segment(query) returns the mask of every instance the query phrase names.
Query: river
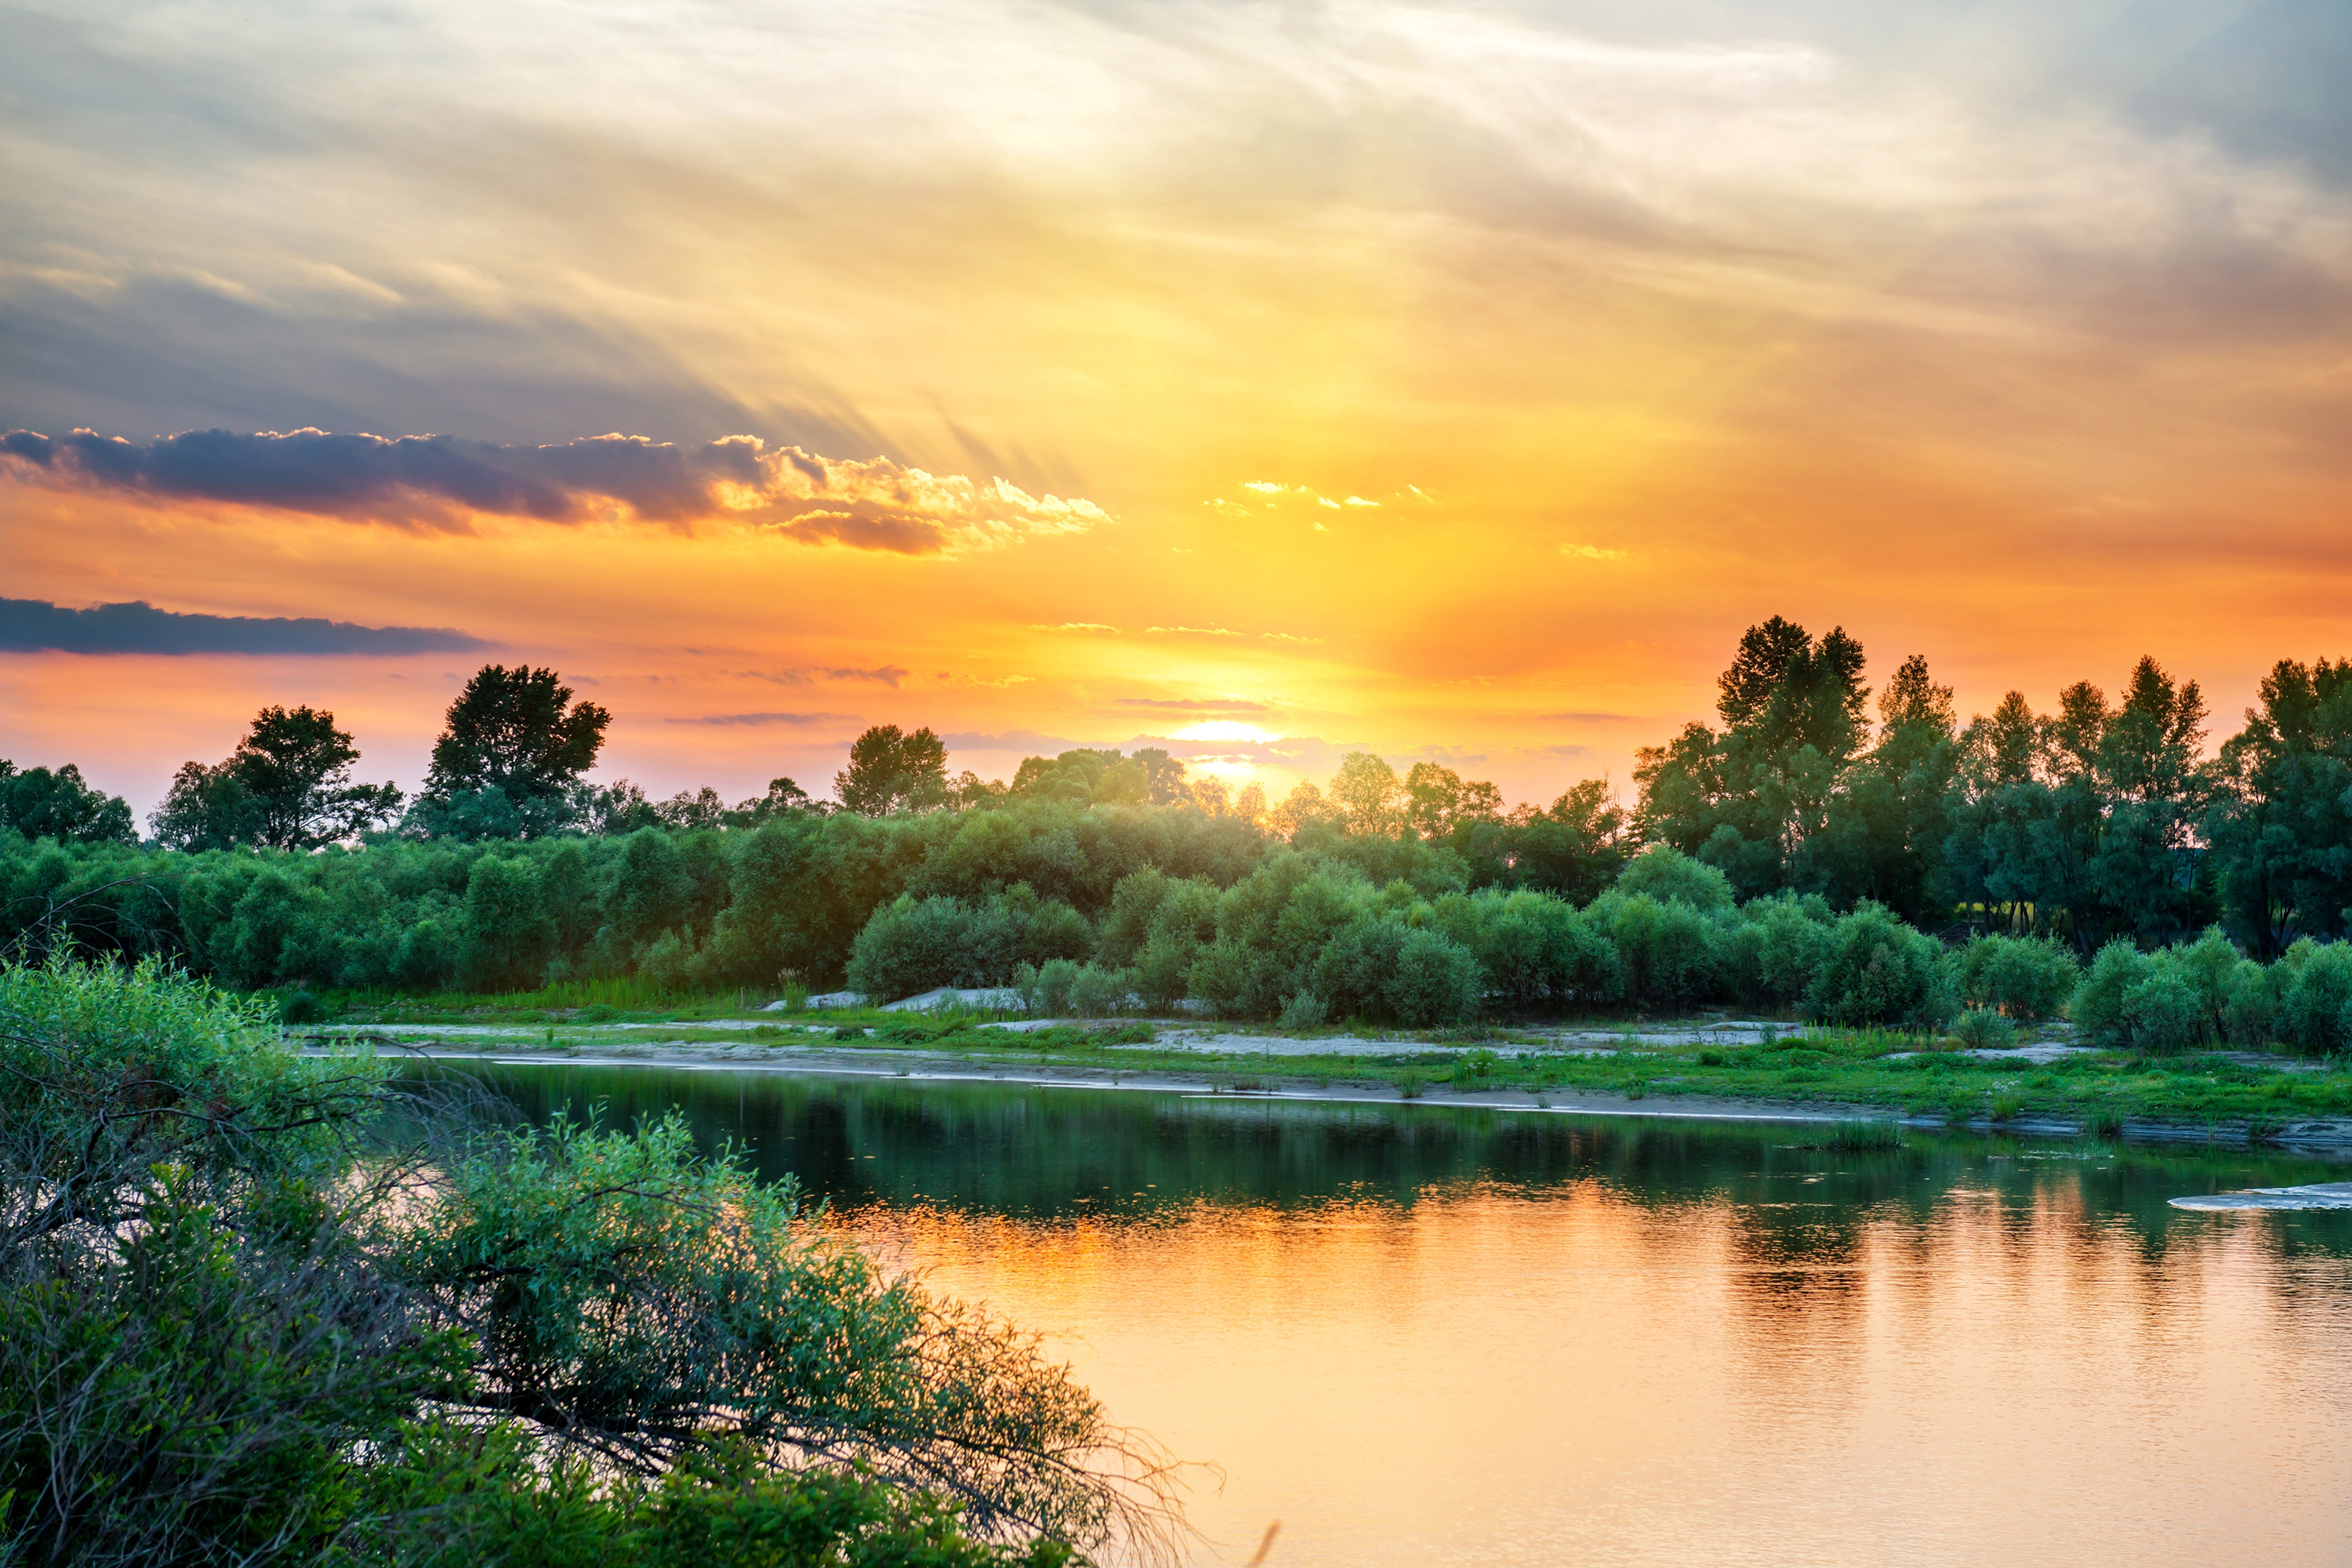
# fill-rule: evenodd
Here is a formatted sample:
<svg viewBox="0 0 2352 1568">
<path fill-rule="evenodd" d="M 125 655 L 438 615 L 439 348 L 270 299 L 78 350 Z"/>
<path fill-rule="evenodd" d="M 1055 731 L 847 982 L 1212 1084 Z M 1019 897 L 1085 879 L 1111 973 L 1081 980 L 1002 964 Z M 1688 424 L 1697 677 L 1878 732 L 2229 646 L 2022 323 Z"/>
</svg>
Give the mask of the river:
<svg viewBox="0 0 2352 1568">
<path fill-rule="evenodd" d="M 1525 1565 L 2184 1563 L 2343 1564 L 2352 1553 L 2352 1214 L 2183 1213 L 2171 1195 L 2343 1178 L 2344 1168 L 2292 1157 L 1912 1133 L 1905 1149 L 1852 1153 L 1809 1146 L 1826 1131 L 1759 1124 L 749 1073 L 549 1066 L 490 1074 L 530 1115 L 602 1099 L 614 1122 L 680 1105 L 706 1140 L 737 1139 L 765 1173 L 794 1173 L 864 1242 L 1047 1336 L 1118 1420 L 1224 1472 L 1192 1495 L 1201 1563 L 1244 1563 L 1271 1521 L 1282 1523 L 1268 1565 Z"/>
</svg>

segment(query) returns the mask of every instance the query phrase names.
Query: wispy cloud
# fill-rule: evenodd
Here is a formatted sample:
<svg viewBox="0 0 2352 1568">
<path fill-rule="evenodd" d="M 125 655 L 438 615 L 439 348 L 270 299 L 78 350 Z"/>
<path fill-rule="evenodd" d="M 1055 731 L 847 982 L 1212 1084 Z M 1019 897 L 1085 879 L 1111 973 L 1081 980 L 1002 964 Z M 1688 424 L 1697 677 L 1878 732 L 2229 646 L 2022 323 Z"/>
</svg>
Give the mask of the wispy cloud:
<svg viewBox="0 0 2352 1568">
<path fill-rule="evenodd" d="M 631 520 L 686 530 L 720 524 L 755 529 L 797 542 L 926 556 L 993 548 L 1033 537 L 1080 532 L 1113 520 L 1087 500 L 1033 496 L 1007 481 L 929 473 L 884 458 L 836 459 L 740 435 L 688 447 L 615 434 L 540 447 L 503 445 L 441 435 L 387 437 L 307 429 L 286 432 L 195 431 L 139 443 L 81 430 L 56 438 L 24 429 L 0 436 L 0 469 L 19 481 L 106 491 L 150 500 L 215 502 L 408 526 L 464 528 L 476 513 L 566 523 Z"/>
<path fill-rule="evenodd" d="M 856 722 L 856 716 L 825 712 L 761 711 L 667 718 L 664 722 L 676 725 L 717 726 L 804 726 L 817 724 Z"/>
<path fill-rule="evenodd" d="M 1562 544 L 1560 553 L 1589 560 L 1612 562 L 1629 559 L 1629 552 L 1620 549 L 1607 549 L 1587 544 Z"/>
<path fill-rule="evenodd" d="M 1027 628 L 1032 631 L 1072 633 L 1095 633 L 1116 634 L 1120 629 L 1108 624 L 1087 622 L 1066 622 L 1056 624 L 1032 623 Z"/>
<path fill-rule="evenodd" d="M 901 667 L 887 665 L 870 668 L 820 667 L 792 668 L 769 671 L 751 670 L 738 672 L 741 677 L 782 685 L 804 686 L 817 680 L 875 683 L 896 689 L 910 671 Z"/>
<path fill-rule="evenodd" d="M 480 650 L 493 645 L 450 628 L 372 627 L 322 618 L 233 616 L 161 610 L 142 600 L 73 609 L 39 600 L 0 598 L 0 651 L 62 651 L 80 654 L 382 656 Z"/>
</svg>

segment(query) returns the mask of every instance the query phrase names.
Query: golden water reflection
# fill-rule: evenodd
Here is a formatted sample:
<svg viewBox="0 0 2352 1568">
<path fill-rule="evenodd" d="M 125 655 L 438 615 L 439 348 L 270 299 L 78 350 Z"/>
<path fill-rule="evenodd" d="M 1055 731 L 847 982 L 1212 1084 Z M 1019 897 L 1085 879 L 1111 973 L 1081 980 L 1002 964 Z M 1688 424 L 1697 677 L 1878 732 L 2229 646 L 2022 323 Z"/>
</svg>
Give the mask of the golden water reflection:
<svg viewBox="0 0 2352 1568">
<path fill-rule="evenodd" d="M 1224 1488 L 1192 1503 L 1213 1561 L 1241 1561 L 1268 1519 L 1285 1522 L 1276 1561 L 1324 1564 L 2341 1563 L 2352 1554 L 2352 1295 L 2342 1259 L 2290 1263 L 2258 1216 L 2231 1216 L 2151 1258 L 2128 1228 L 2105 1228 L 2058 1194 L 2019 1213 L 1990 1194 L 1955 1190 L 1925 1224 L 1888 1214 L 1820 1231 L 1759 1231 L 1742 1205 L 1701 1201 L 1657 1210 L 1588 1181 L 1537 1196 L 1477 1184 L 1412 1205 L 1338 1199 L 1299 1210 L 1202 1203 L 1177 1216 L 1060 1223 L 878 1206 L 857 1217 L 859 1234 L 932 1269 L 937 1285 L 1042 1327 L 1118 1417 L 1226 1470 Z"/>
<path fill-rule="evenodd" d="M 535 1108 L 603 1095 L 621 1118 L 673 1103 L 834 1199 L 853 1232 L 960 1294 L 1045 1333 L 1118 1418 L 1226 1476 L 1192 1499 L 1204 1563 L 1244 1562 L 1270 1519 L 1284 1521 L 1271 1565 L 1690 1564 L 2345 1563 L 2352 1546 L 2352 1216 L 2182 1213 L 2168 1194 L 2315 1178 L 2309 1163 L 2242 1154 L 2089 1149 L 1922 1134 L 1902 1152 L 1853 1155 L 1804 1148 L 1787 1128 L 1268 1104 L 981 1086 L 734 1080 L 584 1070 L 529 1080 Z"/>
</svg>

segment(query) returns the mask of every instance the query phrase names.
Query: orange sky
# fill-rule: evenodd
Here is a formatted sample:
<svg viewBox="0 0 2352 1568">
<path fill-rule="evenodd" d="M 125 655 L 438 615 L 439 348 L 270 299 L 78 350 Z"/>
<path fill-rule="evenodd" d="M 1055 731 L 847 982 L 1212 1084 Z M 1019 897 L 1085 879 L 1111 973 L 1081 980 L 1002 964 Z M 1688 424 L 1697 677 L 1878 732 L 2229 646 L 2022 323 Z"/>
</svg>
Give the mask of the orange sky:
<svg viewBox="0 0 2352 1568">
<path fill-rule="evenodd" d="M 742 434 L 845 465 L 650 517 L 586 486 L 562 522 L 473 510 L 438 495 L 263 507 L 19 461 L 0 473 L 0 553 L 8 597 L 458 629 L 495 646 L 478 656 L 282 658 L 0 652 L 0 755 L 83 768 L 144 810 L 182 760 L 224 756 L 263 701 L 327 703 L 359 737 L 366 773 L 414 785 L 447 699 L 480 657 L 553 664 L 616 714 L 604 774 L 744 795 L 780 772 L 822 792 L 858 727 L 888 721 L 957 736 L 950 765 L 1004 775 L 1024 752 L 1240 721 L 1289 743 L 1252 752 L 1277 789 L 1355 746 L 1454 764 L 1543 800 L 1711 708 L 1713 679 L 1742 626 L 1774 613 L 1860 636 L 1877 678 L 1918 651 L 1972 710 L 2085 677 L 2113 687 L 2142 651 L 2200 680 L 2230 721 L 2272 659 L 2345 653 L 2352 382 L 2352 200 L 2301 40 L 2245 32 L 2259 7 L 2090 6 L 2063 24 L 2030 10 L 1660 7 L 1173 6 L 1137 18 L 1065 6 L 920 0 L 848 10 L 410 5 L 303 16 L 61 8 L 25 24 L 69 76 L 25 87 L 0 247 L 0 426 L 152 439 L 185 429 L 426 433 L 520 449 L 618 431 L 687 447 Z M 924 531 L 928 553 L 875 547 L 877 521 Z M 908 497 L 917 468 L 973 486 Z"/>
</svg>

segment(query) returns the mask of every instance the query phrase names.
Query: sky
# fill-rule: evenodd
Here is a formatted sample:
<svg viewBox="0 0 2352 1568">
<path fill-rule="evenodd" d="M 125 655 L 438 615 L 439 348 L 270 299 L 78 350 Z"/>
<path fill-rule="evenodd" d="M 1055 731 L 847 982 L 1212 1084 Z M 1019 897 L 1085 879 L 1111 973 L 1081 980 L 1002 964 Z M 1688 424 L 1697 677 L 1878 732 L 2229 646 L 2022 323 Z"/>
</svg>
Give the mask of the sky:
<svg viewBox="0 0 2352 1568">
<path fill-rule="evenodd" d="M 0 11 L 0 752 L 84 773 L 147 810 L 182 762 L 225 757 L 263 703 L 327 705 L 358 738 L 365 776 L 415 785 L 448 700 L 481 662 L 545 664 L 614 715 L 600 777 L 748 796 L 782 774 L 822 794 L 866 724 L 933 727 L 957 769 L 1005 777 L 1025 753 L 1153 738 L 1236 781 L 1326 777 L 1347 750 L 1441 762 L 1538 803 L 1590 776 L 1629 789 L 1633 750 L 1705 716 L 1740 629 L 1774 614 L 1861 639 L 1874 685 L 1916 652 L 1972 712 L 2087 679 L 2114 690 L 2142 653 L 2203 684 L 2223 735 L 2273 660 L 2352 652 L 2352 16 L 2340 0 L 1393 4 L 406 0 L 282 5 L 37 0 Z"/>
</svg>

